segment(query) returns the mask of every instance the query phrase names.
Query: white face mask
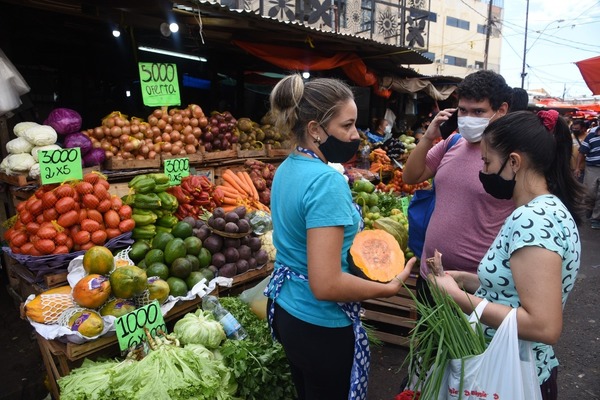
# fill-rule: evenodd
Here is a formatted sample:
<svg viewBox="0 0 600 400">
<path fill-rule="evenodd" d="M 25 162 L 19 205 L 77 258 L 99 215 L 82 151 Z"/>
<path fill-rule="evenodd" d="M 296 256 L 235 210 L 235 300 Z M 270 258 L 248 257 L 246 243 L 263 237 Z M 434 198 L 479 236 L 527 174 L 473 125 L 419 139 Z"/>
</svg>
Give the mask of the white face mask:
<svg viewBox="0 0 600 400">
<path fill-rule="evenodd" d="M 481 141 L 483 132 L 488 125 L 491 119 L 496 113 L 489 118 L 481 117 L 472 117 L 470 116 L 458 117 L 458 129 L 461 136 L 465 138 L 468 142 L 472 143 L 476 143 Z"/>
<path fill-rule="evenodd" d="M 390 134 L 392 130 L 392 128 L 389 124 L 384 130 L 385 135 L 386 134 Z"/>
</svg>

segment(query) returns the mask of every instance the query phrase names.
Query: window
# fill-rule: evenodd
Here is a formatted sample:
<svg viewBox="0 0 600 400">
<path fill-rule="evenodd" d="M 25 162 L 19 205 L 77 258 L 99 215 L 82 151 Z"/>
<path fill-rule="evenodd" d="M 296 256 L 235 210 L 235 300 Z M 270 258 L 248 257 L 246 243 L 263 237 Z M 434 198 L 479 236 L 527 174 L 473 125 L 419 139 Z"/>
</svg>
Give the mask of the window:
<svg viewBox="0 0 600 400">
<path fill-rule="evenodd" d="M 463 58 L 446 55 L 444 60 L 446 64 L 451 65 L 453 65 L 461 67 L 466 67 L 467 65 L 467 59 Z"/>
<path fill-rule="evenodd" d="M 484 69 L 484 62 L 479 61 L 475 61 L 475 68 L 478 69 Z"/>
<path fill-rule="evenodd" d="M 452 26 L 463 29 L 468 30 L 470 29 L 470 25 L 469 21 L 467 21 L 452 17 L 447 17 L 446 20 L 446 25 L 451 26 Z"/>
<path fill-rule="evenodd" d="M 415 18 L 423 18 L 431 22 L 437 22 L 437 14 L 433 12 L 429 12 L 421 10 L 412 11 L 411 9 L 409 16 Z"/>
<path fill-rule="evenodd" d="M 362 16 L 361 25 L 361 32 L 372 31 L 373 5 L 373 0 L 360 0 L 361 4 L 361 12 Z"/>
<path fill-rule="evenodd" d="M 486 34 L 487 29 L 487 25 L 477 24 L 477 32 L 481 34 Z"/>
</svg>

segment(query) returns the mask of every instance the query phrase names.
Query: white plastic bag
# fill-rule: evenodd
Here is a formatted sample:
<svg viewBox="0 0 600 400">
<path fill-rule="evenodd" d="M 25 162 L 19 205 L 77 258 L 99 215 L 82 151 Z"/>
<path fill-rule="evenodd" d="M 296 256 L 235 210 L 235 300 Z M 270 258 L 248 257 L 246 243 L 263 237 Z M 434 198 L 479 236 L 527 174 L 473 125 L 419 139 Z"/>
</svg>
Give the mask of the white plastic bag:
<svg viewBox="0 0 600 400">
<path fill-rule="evenodd" d="M 471 400 L 479 400 L 483 398 L 521 400 L 542 400 L 541 393 L 536 371 L 536 367 L 530 342 L 518 339 L 517 324 L 517 309 L 512 309 L 501 324 L 484 353 L 461 359 L 450 360 L 447 365 L 438 400 L 458 399 Z M 486 303 L 481 307 L 474 312 L 480 316 Z M 471 320 L 476 317 L 472 315 Z"/>
</svg>

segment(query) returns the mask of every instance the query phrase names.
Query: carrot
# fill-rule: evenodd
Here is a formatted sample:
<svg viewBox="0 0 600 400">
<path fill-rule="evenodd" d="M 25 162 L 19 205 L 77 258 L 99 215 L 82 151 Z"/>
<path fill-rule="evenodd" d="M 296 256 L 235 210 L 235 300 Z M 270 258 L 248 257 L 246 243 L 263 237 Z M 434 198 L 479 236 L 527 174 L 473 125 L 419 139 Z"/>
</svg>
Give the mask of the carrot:
<svg viewBox="0 0 600 400">
<path fill-rule="evenodd" d="M 252 192 L 251 187 L 249 187 L 247 182 L 245 181 L 245 177 L 243 176 L 242 171 L 240 171 L 235 174 L 237 177 L 239 181 L 240 186 L 242 187 L 248 196 L 252 196 Z"/>
<path fill-rule="evenodd" d="M 246 171 L 242 171 L 242 175 L 247 183 L 250 187 L 252 192 L 251 195 L 252 198 L 258 201 L 259 199 L 258 191 L 257 190 L 249 175 Z"/>
<path fill-rule="evenodd" d="M 239 179 L 233 172 L 228 169 L 222 174 L 222 179 L 232 185 L 232 187 L 238 191 L 239 193 L 243 193 L 245 192 L 243 188 L 238 184 Z"/>
<path fill-rule="evenodd" d="M 238 203 L 237 199 L 236 199 L 229 197 L 224 197 L 221 202 L 222 204 L 231 205 L 237 205 Z"/>
<path fill-rule="evenodd" d="M 233 211 L 237 206 L 238 205 L 222 205 L 221 207 L 226 213 L 229 212 Z"/>
<path fill-rule="evenodd" d="M 240 193 L 235 189 L 233 187 L 221 185 L 217 185 L 216 189 L 220 189 L 224 194 L 225 195 L 229 197 L 239 197 L 240 195 Z"/>
</svg>

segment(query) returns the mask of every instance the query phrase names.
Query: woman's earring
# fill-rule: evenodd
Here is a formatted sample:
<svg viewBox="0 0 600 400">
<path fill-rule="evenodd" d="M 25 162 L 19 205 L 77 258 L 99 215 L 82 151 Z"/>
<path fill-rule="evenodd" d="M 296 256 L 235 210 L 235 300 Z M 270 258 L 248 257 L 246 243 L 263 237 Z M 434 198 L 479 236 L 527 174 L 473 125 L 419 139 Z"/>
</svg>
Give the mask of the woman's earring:
<svg viewBox="0 0 600 400">
<path fill-rule="evenodd" d="M 320 145 L 321 144 L 321 140 L 319 136 L 315 136 L 317 137 L 314 137 L 314 143 L 316 143 Z"/>
</svg>

